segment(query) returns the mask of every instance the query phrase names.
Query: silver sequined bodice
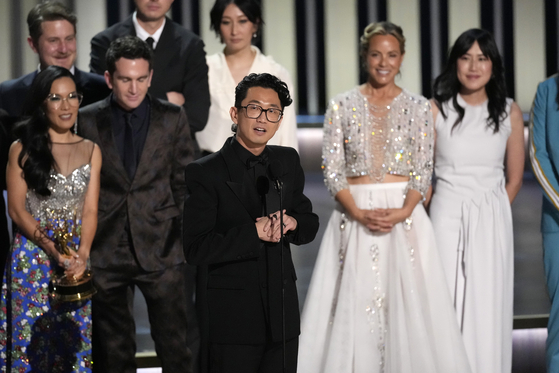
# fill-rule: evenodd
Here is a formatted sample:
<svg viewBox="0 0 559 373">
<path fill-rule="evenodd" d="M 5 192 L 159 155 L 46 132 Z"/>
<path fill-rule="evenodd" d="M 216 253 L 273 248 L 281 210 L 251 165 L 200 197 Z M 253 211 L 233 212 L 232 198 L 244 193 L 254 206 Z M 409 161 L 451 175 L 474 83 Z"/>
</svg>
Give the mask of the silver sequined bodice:
<svg viewBox="0 0 559 373">
<path fill-rule="evenodd" d="M 322 166 L 326 185 L 333 197 L 340 191 L 349 187 L 347 177 L 370 175 L 374 166 L 372 148 L 373 136 L 377 135 L 373 129 L 373 112 L 367 99 L 357 87 L 347 92 L 339 95 L 330 101 L 324 120 L 323 155 Z M 383 134 L 385 140 L 383 169 L 386 174 L 409 176 L 408 189 L 415 189 L 424 196 L 430 185 L 433 166 L 434 131 L 432 115 L 429 100 L 404 90 L 392 101 L 386 120 L 386 127 Z"/>
<path fill-rule="evenodd" d="M 51 192 L 51 196 L 40 196 L 30 189 L 27 193 L 26 202 L 26 209 L 34 218 L 40 221 L 42 226 L 48 223 L 54 213 L 58 219 L 62 218 L 74 225 L 80 225 L 83 206 L 90 178 L 91 167 L 89 163 L 77 168 L 68 175 L 64 176 L 53 169 L 50 174 L 50 179 L 48 184 L 48 188 Z"/>
</svg>

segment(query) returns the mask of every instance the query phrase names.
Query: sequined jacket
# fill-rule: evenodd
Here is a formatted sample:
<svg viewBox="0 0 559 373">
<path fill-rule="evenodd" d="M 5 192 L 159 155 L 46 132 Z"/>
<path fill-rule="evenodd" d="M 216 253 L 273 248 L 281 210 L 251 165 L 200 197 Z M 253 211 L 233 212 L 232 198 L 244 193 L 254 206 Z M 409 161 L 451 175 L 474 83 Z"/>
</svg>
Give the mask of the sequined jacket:
<svg viewBox="0 0 559 373">
<path fill-rule="evenodd" d="M 357 87 L 347 92 L 339 95 L 330 101 L 324 120 L 323 153 L 322 167 L 326 185 L 333 197 L 340 191 L 349 187 L 347 177 L 369 175 L 373 165 L 373 157 L 370 141 L 375 134 L 372 130 L 372 116 L 367 99 Z M 430 103 L 426 98 L 404 90 L 391 102 L 388 120 L 384 167 L 387 174 L 409 176 L 408 189 L 418 190 L 424 197 L 430 184 L 433 167 L 434 128 Z"/>
</svg>

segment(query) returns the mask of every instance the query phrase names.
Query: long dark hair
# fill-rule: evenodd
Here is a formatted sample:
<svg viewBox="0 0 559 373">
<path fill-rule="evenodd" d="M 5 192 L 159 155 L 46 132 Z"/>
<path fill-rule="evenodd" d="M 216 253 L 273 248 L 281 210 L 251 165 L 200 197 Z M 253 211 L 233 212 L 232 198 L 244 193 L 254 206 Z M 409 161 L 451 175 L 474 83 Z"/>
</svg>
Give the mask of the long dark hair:
<svg viewBox="0 0 559 373">
<path fill-rule="evenodd" d="M 38 74 L 34 79 L 28 94 L 24 110 L 24 114 L 25 120 L 17 124 L 14 130 L 15 135 L 20 141 L 22 145 L 22 150 L 18 158 L 18 164 L 22 168 L 24 178 L 29 189 L 33 190 L 37 193 L 44 196 L 49 196 L 50 192 L 47 187 L 49 179 L 50 172 L 55 163 L 51 150 L 52 143 L 48 133 L 49 123 L 45 111 L 45 101 L 50 93 L 52 83 L 59 78 L 68 77 L 75 81 L 73 75 L 66 68 L 55 66 L 49 66 Z"/>
<path fill-rule="evenodd" d="M 489 116 L 487 119 L 487 125 L 494 130 L 495 133 L 499 131 L 499 123 L 507 117 L 506 108 L 506 87 L 503 63 L 494 39 L 491 34 L 487 31 L 479 29 L 470 29 L 461 34 L 453 46 L 450 52 L 447 63 L 443 71 L 436 79 L 434 85 L 434 96 L 435 102 L 441 113 L 446 120 L 447 114 L 444 110 L 443 103 L 451 99 L 454 107 L 458 114 L 458 118 L 454 124 L 453 129 L 461 122 L 464 116 L 464 109 L 458 104 L 457 97 L 461 87 L 461 84 L 457 76 L 457 62 L 460 57 L 467 53 L 476 40 L 482 52 L 492 63 L 492 76 L 485 87 L 488 98 L 488 108 Z"/>
</svg>

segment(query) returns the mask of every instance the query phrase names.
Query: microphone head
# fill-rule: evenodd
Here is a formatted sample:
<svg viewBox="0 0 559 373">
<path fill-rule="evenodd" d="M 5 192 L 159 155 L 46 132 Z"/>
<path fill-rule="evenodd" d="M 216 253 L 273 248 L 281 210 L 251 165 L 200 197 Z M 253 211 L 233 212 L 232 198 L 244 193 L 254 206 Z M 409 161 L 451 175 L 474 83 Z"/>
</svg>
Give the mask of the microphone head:
<svg viewBox="0 0 559 373">
<path fill-rule="evenodd" d="M 269 165 L 269 170 L 271 178 L 275 181 L 280 179 L 280 178 L 283 174 L 283 168 L 281 162 L 277 160 L 273 160 Z"/>
<path fill-rule="evenodd" d="M 266 195 L 269 191 L 270 186 L 268 178 L 265 176 L 260 176 L 257 178 L 256 185 L 257 191 L 259 195 Z"/>
</svg>

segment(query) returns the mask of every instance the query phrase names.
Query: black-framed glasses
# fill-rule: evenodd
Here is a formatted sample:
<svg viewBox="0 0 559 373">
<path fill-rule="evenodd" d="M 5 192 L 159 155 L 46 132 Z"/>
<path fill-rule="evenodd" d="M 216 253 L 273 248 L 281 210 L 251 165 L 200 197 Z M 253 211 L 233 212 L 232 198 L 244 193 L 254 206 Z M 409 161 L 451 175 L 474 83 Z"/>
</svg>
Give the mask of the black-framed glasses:
<svg viewBox="0 0 559 373">
<path fill-rule="evenodd" d="M 274 123 L 279 122 L 283 115 L 283 111 L 277 108 L 273 108 L 263 109 L 261 106 L 253 104 L 249 104 L 245 106 L 239 106 L 246 110 L 246 114 L 248 118 L 254 119 L 258 119 L 264 111 L 266 116 L 267 120 Z"/>
<path fill-rule="evenodd" d="M 65 98 L 57 94 L 49 94 L 45 100 L 55 109 L 59 109 L 63 101 L 67 101 L 68 105 L 72 107 L 78 107 L 82 101 L 83 97 L 82 93 L 72 92 Z"/>
</svg>

